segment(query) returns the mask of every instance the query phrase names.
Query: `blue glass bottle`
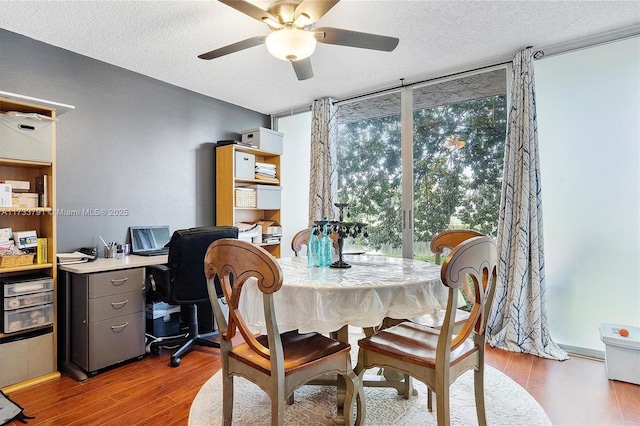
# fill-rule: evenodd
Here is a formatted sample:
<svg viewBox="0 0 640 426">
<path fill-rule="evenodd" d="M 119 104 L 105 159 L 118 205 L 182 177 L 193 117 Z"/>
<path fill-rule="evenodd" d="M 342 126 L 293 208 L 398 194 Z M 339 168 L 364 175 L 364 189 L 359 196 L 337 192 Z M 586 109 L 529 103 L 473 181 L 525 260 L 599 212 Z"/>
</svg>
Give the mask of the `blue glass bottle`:
<svg viewBox="0 0 640 426">
<path fill-rule="evenodd" d="M 310 229 L 310 233 L 309 240 L 307 244 L 307 249 L 308 267 L 315 267 L 320 266 L 320 246 L 318 237 L 314 234 L 316 231 L 316 227 L 312 226 Z"/>
<path fill-rule="evenodd" d="M 327 225 L 325 224 L 323 228 L 322 236 L 320 240 L 320 266 L 330 266 L 332 262 L 333 242 L 329 235 L 329 230 Z"/>
</svg>

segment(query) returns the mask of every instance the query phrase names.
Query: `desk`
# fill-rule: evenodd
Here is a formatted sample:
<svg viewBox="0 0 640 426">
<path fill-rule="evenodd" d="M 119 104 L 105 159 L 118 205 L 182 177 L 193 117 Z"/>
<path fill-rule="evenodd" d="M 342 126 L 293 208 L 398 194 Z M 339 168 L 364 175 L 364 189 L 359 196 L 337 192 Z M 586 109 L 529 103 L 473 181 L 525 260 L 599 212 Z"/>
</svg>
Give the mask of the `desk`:
<svg viewBox="0 0 640 426">
<path fill-rule="evenodd" d="M 58 316 L 59 314 L 59 323 L 62 327 L 59 331 L 59 368 L 66 373 L 78 380 L 86 380 L 87 376 L 85 372 L 72 362 L 71 356 L 72 334 L 72 306 L 71 283 L 73 274 L 82 275 L 86 275 L 132 269 L 168 263 L 168 255 L 156 256 L 143 256 L 131 255 L 120 258 L 110 259 L 100 258 L 93 262 L 59 265 L 59 269 L 64 272 L 64 285 L 60 287 Z"/>
<path fill-rule="evenodd" d="M 379 256 L 352 256 L 347 259 L 353 268 L 345 269 L 307 267 L 307 257 L 278 258 L 283 273 L 283 286 L 274 296 L 275 311 L 280 333 L 297 329 L 301 333 L 313 331 L 323 333 L 338 331 L 349 325 L 366 328 L 379 326 L 384 318 L 405 319 L 431 313 L 446 307 L 448 293 L 440 279 L 440 265 L 410 259 L 394 258 Z M 266 335 L 261 294 L 256 285 L 247 283 L 241 297 L 240 308 L 247 324 L 256 331 Z"/>
</svg>

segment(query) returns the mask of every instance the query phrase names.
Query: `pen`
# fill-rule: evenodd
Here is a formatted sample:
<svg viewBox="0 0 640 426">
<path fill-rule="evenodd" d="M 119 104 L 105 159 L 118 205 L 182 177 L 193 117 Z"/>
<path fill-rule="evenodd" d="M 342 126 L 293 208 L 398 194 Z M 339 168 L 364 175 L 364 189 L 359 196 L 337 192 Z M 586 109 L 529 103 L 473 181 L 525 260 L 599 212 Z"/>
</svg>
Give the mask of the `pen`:
<svg viewBox="0 0 640 426">
<path fill-rule="evenodd" d="M 105 246 L 106 247 L 108 247 L 108 245 L 105 241 L 100 235 L 99 237 Z"/>
</svg>

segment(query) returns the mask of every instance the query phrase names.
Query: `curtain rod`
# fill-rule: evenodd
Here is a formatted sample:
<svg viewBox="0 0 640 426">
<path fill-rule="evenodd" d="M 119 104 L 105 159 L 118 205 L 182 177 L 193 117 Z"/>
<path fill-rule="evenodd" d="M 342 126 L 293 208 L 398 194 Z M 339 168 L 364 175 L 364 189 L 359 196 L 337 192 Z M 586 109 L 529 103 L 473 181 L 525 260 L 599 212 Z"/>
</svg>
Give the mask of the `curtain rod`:
<svg viewBox="0 0 640 426">
<path fill-rule="evenodd" d="M 497 68 L 512 63 L 512 60 L 475 68 L 474 69 L 462 71 L 440 76 L 421 80 L 406 84 L 404 82 L 404 78 L 401 78 L 401 84 L 397 86 L 392 87 L 358 95 L 334 101 L 332 105 L 336 105 L 358 99 L 397 90 L 406 87 L 414 86 L 458 76 L 466 74 L 472 74 L 481 71 L 488 70 L 492 68 Z"/>
<path fill-rule="evenodd" d="M 533 59 L 539 60 L 544 58 L 610 43 L 638 36 L 640 35 L 640 29 L 636 24 L 632 26 L 611 31 L 566 43 L 543 47 L 539 50 L 533 52 Z M 484 66 L 469 70 L 417 81 L 410 84 L 405 84 L 403 79 L 401 84 L 397 86 L 368 93 L 366 93 L 334 101 L 333 104 L 338 105 L 341 103 L 400 89 L 404 87 L 418 85 L 465 74 L 472 73 L 512 63 L 512 60 L 505 61 L 496 64 Z"/>
</svg>

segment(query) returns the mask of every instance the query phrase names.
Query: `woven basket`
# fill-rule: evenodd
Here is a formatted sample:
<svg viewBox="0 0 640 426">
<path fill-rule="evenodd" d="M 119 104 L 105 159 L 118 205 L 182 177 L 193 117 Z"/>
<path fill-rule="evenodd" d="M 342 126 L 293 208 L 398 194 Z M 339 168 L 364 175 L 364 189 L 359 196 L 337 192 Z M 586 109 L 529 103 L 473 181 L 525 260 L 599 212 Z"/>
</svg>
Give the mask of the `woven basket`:
<svg viewBox="0 0 640 426">
<path fill-rule="evenodd" d="M 23 254 L 19 255 L 0 255 L 0 268 L 4 268 L 22 266 L 30 265 L 34 263 L 34 254 Z"/>
<path fill-rule="evenodd" d="M 251 208 L 255 208 L 257 205 L 257 194 L 254 189 L 238 188 L 235 191 L 235 207 Z"/>
</svg>

